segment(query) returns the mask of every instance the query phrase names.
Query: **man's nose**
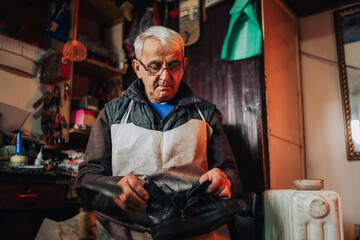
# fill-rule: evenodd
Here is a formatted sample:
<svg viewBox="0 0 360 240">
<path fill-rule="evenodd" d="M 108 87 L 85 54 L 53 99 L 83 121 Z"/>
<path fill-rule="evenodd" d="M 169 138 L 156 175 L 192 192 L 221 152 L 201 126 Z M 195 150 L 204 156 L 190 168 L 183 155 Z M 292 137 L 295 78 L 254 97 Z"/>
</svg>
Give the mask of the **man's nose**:
<svg viewBox="0 0 360 240">
<path fill-rule="evenodd" d="M 160 78 L 163 79 L 170 79 L 170 70 L 167 68 L 163 68 L 162 71 L 161 75 L 160 73 Z"/>
</svg>

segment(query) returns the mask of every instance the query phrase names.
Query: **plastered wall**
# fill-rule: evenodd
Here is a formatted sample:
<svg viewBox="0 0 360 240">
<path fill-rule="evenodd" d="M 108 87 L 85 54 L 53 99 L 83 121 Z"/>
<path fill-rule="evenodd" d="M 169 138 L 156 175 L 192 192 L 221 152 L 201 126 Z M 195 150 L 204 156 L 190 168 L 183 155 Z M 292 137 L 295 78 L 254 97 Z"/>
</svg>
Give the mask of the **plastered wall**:
<svg viewBox="0 0 360 240">
<path fill-rule="evenodd" d="M 42 95 L 46 90 L 47 86 L 40 83 L 39 75 L 33 78 L 24 74 L 19 73 L 14 70 L 5 70 L 1 68 L 0 71 L 0 102 L 31 112 L 30 116 L 26 120 L 21 130 L 25 132 L 30 133 L 35 136 L 42 134 L 41 127 L 41 116 L 42 104 L 39 108 L 35 109 L 32 106 Z"/>
<path fill-rule="evenodd" d="M 337 60 L 333 19 L 333 11 L 328 11 L 319 14 L 300 19 L 300 40 L 302 77 L 303 85 L 305 141 L 305 149 L 307 178 L 324 179 L 325 187 L 326 190 L 334 190 L 341 196 L 345 234 L 346 239 L 351 239 L 350 235 L 353 228 L 353 224 L 360 224 L 360 161 L 348 161 L 346 156 L 344 127 L 342 111 L 341 96 Z"/>
</svg>

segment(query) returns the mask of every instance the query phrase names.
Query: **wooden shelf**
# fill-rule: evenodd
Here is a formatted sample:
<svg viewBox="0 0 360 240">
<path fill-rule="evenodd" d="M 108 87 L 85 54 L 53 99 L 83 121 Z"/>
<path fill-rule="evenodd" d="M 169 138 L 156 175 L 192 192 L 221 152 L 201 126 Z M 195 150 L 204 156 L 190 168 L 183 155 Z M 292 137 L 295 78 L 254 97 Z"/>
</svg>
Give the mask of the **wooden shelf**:
<svg viewBox="0 0 360 240">
<path fill-rule="evenodd" d="M 43 146 L 43 148 L 45 151 L 49 149 L 52 150 L 59 150 L 63 148 L 63 145 L 59 144 L 49 145 L 47 144 Z"/>
<path fill-rule="evenodd" d="M 72 127 L 69 131 L 69 141 L 67 145 L 70 146 L 68 147 L 79 152 L 85 152 L 85 151 L 90 134 L 90 131 L 86 131 L 73 128 Z"/>
<path fill-rule="evenodd" d="M 85 138 L 89 137 L 90 133 L 90 131 L 81 130 L 73 128 L 72 127 L 69 131 L 69 134 L 73 137 L 85 137 Z"/>
<path fill-rule="evenodd" d="M 113 77 L 126 74 L 126 70 L 121 70 L 114 67 L 110 66 L 105 63 L 96 60 L 90 59 L 86 59 L 86 60 L 79 62 L 75 62 L 74 70 L 76 73 L 80 73 L 81 75 L 85 75 L 94 78 L 103 78 L 101 79 Z"/>
<path fill-rule="evenodd" d="M 97 95 L 96 90 L 110 80 L 122 82 L 122 76 L 126 75 L 127 65 L 123 71 L 106 63 L 98 60 L 94 52 L 94 58 L 89 54 L 88 59 L 80 62 L 71 62 L 70 78 L 64 81 L 70 87 L 70 94 L 67 99 L 61 98 L 60 114 L 64 117 L 69 124 L 71 120 L 71 100 L 76 97 L 93 96 Z M 81 0 L 79 3 L 79 12 L 77 26 L 77 32 L 87 36 L 94 41 L 104 41 L 105 29 L 124 21 L 123 11 L 116 5 L 116 1 L 112 0 Z M 88 139 L 90 135 L 90 131 L 83 131 L 78 129 L 72 128 L 67 127 L 61 130 L 65 140 L 64 147 L 68 148 L 85 150 Z M 75 1 L 71 1 L 70 7 L 72 16 L 71 28 L 69 34 L 69 38 L 73 38 L 75 24 L 73 20 L 75 19 Z M 57 44 L 56 48 L 57 52 L 61 52 L 63 48 L 63 44 Z M 65 84 L 59 84 L 61 93 L 63 93 Z"/>
</svg>

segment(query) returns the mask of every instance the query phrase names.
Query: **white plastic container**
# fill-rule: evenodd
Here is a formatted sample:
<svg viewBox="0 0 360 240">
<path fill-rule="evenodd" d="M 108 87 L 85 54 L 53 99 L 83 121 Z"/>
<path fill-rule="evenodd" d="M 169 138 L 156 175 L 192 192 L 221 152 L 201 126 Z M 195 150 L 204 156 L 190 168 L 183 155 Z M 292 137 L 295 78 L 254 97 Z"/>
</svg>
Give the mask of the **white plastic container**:
<svg viewBox="0 0 360 240">
<path fill-rule="evenodd" d="M 264 201 L 265 221 L 264 240 L 344 240 L 343 231 L 342 218 L 341 201 L 340 197 L 336 192 L 332 191 L 321 190 L 323 187 L 323 180 L 294 180 L 294 184 L 295 190 L 269 190 L 264 192 Z"/>
</svg>

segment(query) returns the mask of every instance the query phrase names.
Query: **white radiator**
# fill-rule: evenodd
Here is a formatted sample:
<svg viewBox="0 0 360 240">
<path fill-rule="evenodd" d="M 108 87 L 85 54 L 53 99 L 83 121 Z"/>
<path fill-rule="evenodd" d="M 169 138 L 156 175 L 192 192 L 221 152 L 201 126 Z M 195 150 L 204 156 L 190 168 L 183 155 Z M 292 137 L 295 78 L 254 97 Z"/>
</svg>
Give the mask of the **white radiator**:
<svg viewBox="0 0 360 240">
<path fill-rule="evenodd" d="M 265 221 L 264 240 L 343 240 L 342 212 L 341 207 L 341 200 L 339 195 L 335 192 L 322 190 L 323 183 L 321 179 L 321 187 L 319 187 L 319 180 L 294 180 L 296 190 L 269 190 L 264 192 L 264 201 Z"/>
</svg>

